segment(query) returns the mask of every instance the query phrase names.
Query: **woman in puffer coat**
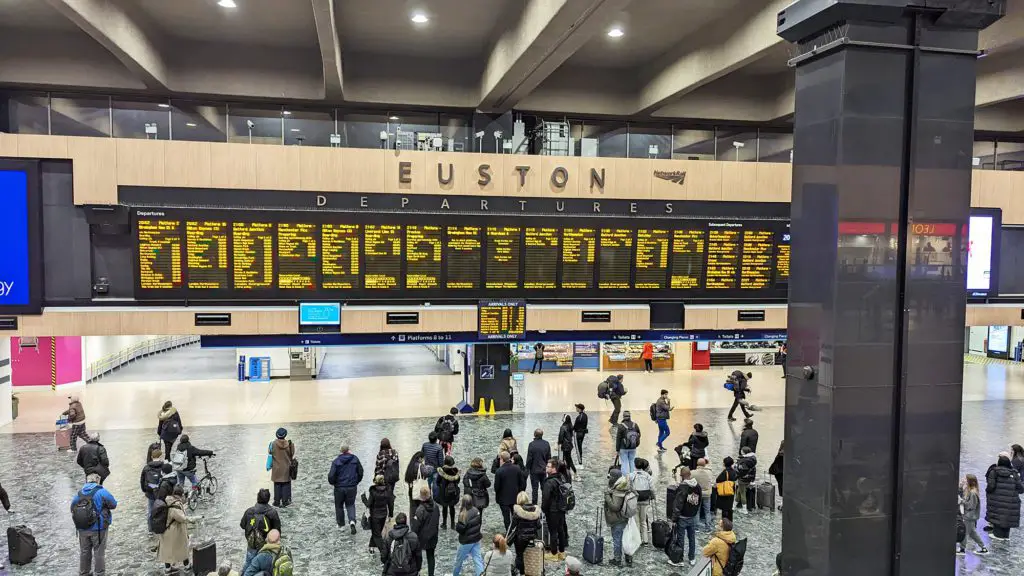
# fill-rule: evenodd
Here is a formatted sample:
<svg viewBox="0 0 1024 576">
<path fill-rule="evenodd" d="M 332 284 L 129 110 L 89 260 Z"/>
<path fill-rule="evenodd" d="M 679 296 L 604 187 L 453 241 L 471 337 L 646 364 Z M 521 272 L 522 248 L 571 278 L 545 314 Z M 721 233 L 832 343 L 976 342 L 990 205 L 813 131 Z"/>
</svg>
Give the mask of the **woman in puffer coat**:
<svg viewBox="0 0 1024 576">
<path fill-rule="evenodd" d="M 1010 529 L 1020 527 L 1020 494 L 1024 491 L 1019 474 L 1012 468 L 1009 453 L 1000 453 L 997 464 L 989 468 L 986 477 L 986 490 L 987 500 L 986 519 L 993 527 L 991 535 L 995 540 L 1009 540 Z"/>
<path fill-rule="evenodd" d="M 470 467 L 464 476 L 465 493 L 473 496 L 473 505 L 482 514 L 485 509 L 489 506 L 489 494 L 488 490 L 491 486 L 491 481 L 488 477 L 486 471 L 483 466 L 483 461 L 478 457 L 472 460 Z"/>
<path fill-rule="evenodd" d="M 530 495 L 523 491 L 517 495 L 517 504 L 513 506 L 512 518 L 509 531 L 510 537 L 514 543 L 516 568 L 521 575 L 525 573 L 523 558 L 525 549 L 541 536 L 541 511 L 539 506 L 532 504 Z"/>
<path fill-rule="evenodd" d="M 450 516 L 453 529 L 456 521 L 455 506 L 459 504 L 461 492 L 460 484 L 461 476 L 459 470 L 456 466 L 453 458 L 449 456 L 444 459 L 444 464 L 438 472 L 438 486 L 436 499 L 442 510 L 442 523 L 441 528 L 446 530 L 448 526 L 448 520 Z"/>
</svg>

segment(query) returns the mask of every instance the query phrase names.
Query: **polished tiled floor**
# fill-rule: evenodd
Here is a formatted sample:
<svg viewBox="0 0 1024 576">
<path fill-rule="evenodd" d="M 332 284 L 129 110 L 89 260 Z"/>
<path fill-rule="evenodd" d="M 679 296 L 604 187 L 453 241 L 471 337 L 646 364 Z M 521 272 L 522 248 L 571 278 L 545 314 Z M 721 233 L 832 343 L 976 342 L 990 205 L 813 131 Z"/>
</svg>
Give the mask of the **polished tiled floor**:
<svg viewBox="0 0 1024 576">
<path fill-rule="evenodd" d="M 326 484 L 326 472 L 339 444 L 346 441 L 369 467 L 381 436 L 390 437 L 404 461 L 419 447 L 434 418 L 458 398 L 458 377 L 420 377 L 257 384 L 213 381 L 191 382 L 100 383 L 82 390 L 92 428 L 100 428 L 114 471 L 106 483 L 120 501 L 108 547 L 108 574 L 149 576 L 159 569 L 144 537 L 145 503 L 137 483 L 146 445 L 154 439 L 155 411 L 166 396 L 181 407 L 186 428 L 197 445 L 218 451 L 212 467 L 221 480 L 221 492 L 196 511 L 205 517 L 204 535 L 216 538 L 220 555 L 240 562 L 243 543 L 237 520 L 253 501 L 258 488 L 270 485 L 263 469 L 265 447 L 279 423 L 286 422 L 302 463 L 293 507 L 282 511 L 287 542 L 295 551 L 300 574 L 377 574 L 379 565 L 366 552 L 367 532 L 351 536 L 334 527 L 330 488 Z M 32 526 L 41 545 L 40 558 L 12 573 L 28 575 L 73 574 L 78 545 L 71 532 L 68 505 L 82 477 L 71 456 L 54 451 L 49 419 L 61 408 L 61 399 L 45 393 L 22 393 L 22 418 L 5 430 L 41 432 L 0 435 L 0 481 L 10 492 L 16 515 L 10 520 Z M 604 483 L 604 474 L 613 457 L 611 438 L 593 391 L 599 376 L 592 372 L 528 377 L 528 413 L 487 417 L 463 416 L 463 431 L 456 444 L 457 463 L 463 468 L 474 455 L 491 460 L 502 430 L 508 426 L 525 442 L 537 426 L 553 435 L 562 412 L 576 399 L 591 405 L 594 425 L 585 447 L 583 479 L 576 488 L 580 503 L 570 517 L 570 548 L 579 555 L 583 535 L 592 523 Z M 1024 438 L 1024 372 L 1016 367 L 967 365 L 965 372 L 962 471 L 981 475 L 998 451 Z M 627 376 L 626 406 L 643 414 L 660 387 L 670 388 L 678 406 L 671 423 L 675 436 L 668 442 L 681 441 L 695 420 L 708 426 L 715 460 L 735 452 L 740 428 L 724 420 L 729 396 L 720 386 L 721 372 L 681 372 Z M 765 407 L 755 418 L 761 435 L 759 452 L 763 462 L 772 459 L 782 436 L 782 381 L 775 370 L 765 369 L 754 376 L 755 402 Z M 768 575 L 780 544 L 780 513 L 762 512 L 736 518 L 739 532 L 750 539 L 746 575 Z M 1018 552 L 1024 540 L 1018 531 L 1009 542 L 991 544 L 993 555 L 958 560 L 961 574 L 1006 575 L 1024 573 L 1024 557 Z M 654 427 L 647 418 L 637 417 L 645 435 L 640 454 L 653 462 L 661 495 L 669 481 L 668 470 L 677 463 L 673 452 L 659 457 L 653 449 Z M 660 552 L 644 549 L 637 555 L 638 566 L 628 573 L 672 574 Z M 443 533 L 438 551 L 439 575 L 450 571 L 456 545 L 455 534 Z M 500 531 L 500 516 L 493 508 L 485 513 L 485 532 Z M 618 573 L 607 567 L 590 567 L 586 573 L 607 576 Z"/>
</svg>

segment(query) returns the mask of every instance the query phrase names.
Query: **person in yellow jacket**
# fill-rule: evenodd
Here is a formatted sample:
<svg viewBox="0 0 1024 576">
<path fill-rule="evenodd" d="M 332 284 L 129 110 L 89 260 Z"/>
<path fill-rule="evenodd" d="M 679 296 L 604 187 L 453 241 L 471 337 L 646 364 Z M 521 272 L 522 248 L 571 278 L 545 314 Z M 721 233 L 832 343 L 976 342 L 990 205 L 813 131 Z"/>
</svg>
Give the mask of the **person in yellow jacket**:
<svg viewBox="0 0 1024 576">
<path fill-rule="evenodd" d="M 724 566 L 728 561 L 732 545 L 736 543 L 737 539 L 733 531 L 733 526 L 732 521 L 727 518 L 723 518 L 720 522 L 720 530 L 716 532 L 707 545 L 703 548 L 702 553 L 703 557 L 713 558 L 712 566 L 713 576 L 722 576 Z"/>
</svg>

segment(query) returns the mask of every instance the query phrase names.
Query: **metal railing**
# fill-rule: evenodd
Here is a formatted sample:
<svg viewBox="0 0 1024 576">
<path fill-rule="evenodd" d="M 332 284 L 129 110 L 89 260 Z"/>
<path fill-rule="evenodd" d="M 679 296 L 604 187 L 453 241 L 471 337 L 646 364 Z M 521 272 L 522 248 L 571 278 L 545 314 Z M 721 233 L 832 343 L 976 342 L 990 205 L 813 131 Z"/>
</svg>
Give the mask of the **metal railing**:
<svg viewBox="0 0 1024 576">
<path fill-rule="evenodd" d="M 200 342 L 200 337 L 193 335 L 185 336 L 162 336 L 144 341 L 125 348 L 88 364 L 84 381 L 89 382 L 99 378 L 137 359 L 154 354 Z"/>
</svg>

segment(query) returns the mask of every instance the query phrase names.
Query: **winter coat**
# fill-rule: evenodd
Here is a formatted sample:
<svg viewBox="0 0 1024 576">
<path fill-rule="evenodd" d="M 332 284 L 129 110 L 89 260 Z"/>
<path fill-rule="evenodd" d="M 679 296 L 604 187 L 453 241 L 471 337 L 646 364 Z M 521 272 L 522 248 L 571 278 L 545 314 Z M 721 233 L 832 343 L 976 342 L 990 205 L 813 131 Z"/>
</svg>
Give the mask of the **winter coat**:
<svg viewBox="0 0 1024 576">
<path fill-rule="evenodd" d="M 459 519 L 456 524 L 455 529 L 458 534 L 458 539 L 460 544 L 471 544 L 479 542 L 482 538 L 482 517 L 479 511 L 475 508 L 470 508 L 465 515 L 465 520 L 461 519 L 463 514 L 459 513 Z"/>
<path fill-rule="evenodd" d="M 348 453 L 343 453 L 336 457 L 331 466 L 328 476 L 328 483 L 336 488 L 353 487 L 357 486 L 363 479 L 363 469 L 360 461 L 354 454 Z"/>
<path fill-rule="evenodd" d="M 438 505 L 431 500 L 420 503 L 416 509 L 411 522 L 411 529 L 417 534 L 421 549 L 426 550 L 432 550 L 436 548 L 438 543 L 438 538 L 440 518 L 440 510 Z"/>
<path fill-rule="evenodd" d="M 441 446 L 437 443 L 425 442 L 421 448 L 424 458 L 424 463 L 438 469 L 443 466 L 444 456 L 444 452 Z"/>
<path fill-rule="evenodd" d="M 752 452 L 756 452 L 758 443 L 759 433 L 751 427 L 744 429 L 741 433 L 739 450 L 741 454 L 744 447 L 749 447 Z"/>
<path fill-rule="evenodd" d="M 281 531 L 282 526 L 278 510 L 269 505 L 257 503 L 245 511 L 240 521 L 240 527 L 244 533 L 248 528 L 252 519 L 258 515 L 264 516 L 270 529 L 274 529 Z"/>
<path fill-rule="evenodd" d="M 972 490 L 966 490 L 961 499 L 964 511 L 963 516 L 965 522 L 976 522 L 980 519 L 981 513 L 980 495 Z"/>
<path fill-rule="evenodd" d="M 148 470 L 155 470 L 157 478 L 161 478 L 163 461 L 161 460 L 155 460 L 146 464 L 143 468 L 140 475 L 140 487 L 143 493 L 149 498 L 153 498 L 157 489 L 160 486 L 158 481 L 156 486 L 148 486 L 146 478 Z"/>
<path fill-rule="evenodd" d="M 784 453 L 780 450 L 773 461 L 768 470 L 769 474 L 777 477 L 782 477 L 784 473 Z"/>
<path fill-rule="evenodd" d="M 606 490 L 604 497 L 604 514 L 606 522 L 610 526 L 625 523 L 630 519 L 625 517 L 622 510 L 625 498 L 629 491 L 629 480 L 625 477 L 620 477 L 616 482 L 613 487 Z"/>
<path fill-rule="evenodd" d="M 574 434 L 571 426 L 569 425 L 563 424 L 559 430 L 557 441 L 560 450 L 562 454 L 571 454 L 574 446 Z"/>
<path fill-rule="evenodd" d="M 693 470 L 692 476 L 701 488 L 703 497 L 710 497 L 715 484 L 713 478 L 711 470 L 707 465 L 702 465 Z"/>
<path fill-rule="evenodd" d="M 180 415 L 174 406 L 165 411 L 161 411 L 158 415 L 158 422 L 157 433 L 160 438 L 167 442 L 173 442 L 181 433 L 183 426 Z M 168 426 L 173 421 L 176 425 Z"/>
<path fill-rule="evenodd" d="M 464 476 L 463 481 L 465 493 L 473 496 L 474 500 L 474 506 L 482 511 L 489 505 L 489 495 L 488 488 L 492 485 L 485 470 L 478 468 L 470 467 Z"/>
<path fill-rule="evenodd" d="M 176 448 L 178 451 L 185 452 L 187 459 L 184 471 L 191 472 L 195 472 L 196 468 L 196 461 L 197 457 L 206 457 L 213 456 L 214 452 L 207 450 L 194 447 L 190 442 L 180 442 Z"/>
<path fill-rule="evenodd" d="M 574 432 L 578 435 L 585 435 L 588 431 L 588 418 L 585 412 L 577 414 L 573 424 L 573 428 Z"/>
<path fill-rule="evenodd" d="M 77 456 L 77 463 L 84 471 L 86 475 L 93 474 L 99 475 L 102 481 L 110 475 L 110 465 L 106 449 L 97 439 L 91 439 L 79 449 Z"/>
<path fill-rule="evenodd" d="M 645 342 L 642 348 L 641 358 L 647 360 L 652 360 L 654 355 L 653 345 L 649 342 Z"/>
<path fill-rule="evenodd" d="M 691 458 L 702 458 L 706 457 L 706 450 L 709 445 L 709 440 L 706 432 L 702 430 L 703 431 L 691 433 L 688 440 L 684 445 L 689 448 Z"/>
<path fill-rule="evenodd" d="M 189 559 L 189 553 L 187 523 L 187 518 L 183 510 L 184 504 L 184 498 L 172 496 L 167 501 L 167 525 L 164 533 L 159 536 L 159 549 L 158 558 L 159 562 L 174 564 L 182 562 Z"/>
<path fill-rule="evenodd" d="M 486 568 L 483 576 L 510 576 L 515 559 L 513 550 L 509 547 L 504 554 L 500 553 L 497 549 L 491 550 L 484 555 L 484 561 Z"/>
<path fill-rule="evenodd" d="M 499 454 L 503 451 L 508 452 L 510 455 L 518 453 L 518 449 L 517 440 L 513 437 L 502 438 L 499 444 L 498 450 Z"/>
<path fill-rule="evenodd" d="M 418 572 L 420 561 L 420 552 L 422 548 L 416 533 L 410 529 L 409 524 L 396 525 L 390 529 L 384 540 L 381 559 L 385 567 L 384 574 L 388 576 L 415 576 Z M 401 571 L 396 567 L 390 566 L 390 554 L 394 541 L 402 538 L 405 538 L 409 545 L 411 554 L 412 566 L 410 571 Z"/>
<path fill-rule="evenodd" d="M 243 576 L 254 576 L 264 574 L 268 575 L 272 573 L 273 569 L 273 564 L 277 557 L 281 549 L 281 543 L 272 544 L 267 542 L 246 566 L 243 572 Z"/>
<path fill-rule="evenodd" d="M 999 464 L 990 467 L 986 475 L 986 495 L 987 505 L 985 518 L 991 525 L 1002 528 L 1016 528 L 1020 526 L 1020 495 L 1024 488 L 1021 484 L 1021 478 L 1012 468 L 1008 460 L 1002 458 Z"/>
<path fill-rule="evenodd" d="M 752 452 L 739 458 L 736 467 L 739 476 L 739 480 L 749 484 L 756 482 L 757 476 L 757 460 L 756 455 Z"/>
<path fill-rule="evenodd" d="M 716 495 L 716 508 L 720 510 L 731 510 L 734 502 L 736 486 L 734 485 L 734 496 L 728 496 Z M 715 482 L 716 484 L 724 482 L 728 480 L 735 482 L 738 478 L 738 474 L 734 468 L 730 468 L 728 469 L 724 469 L 716 478 Z M 717 487 L 712 489 L 717 490 Z"/>
<path fill-rule="evenodd" d="M 367 493 L 363 498 L 363 502 L 366 506 L 371 518 L 381 520 L 393 516 L 394 502 L 394 494 L 390 488 L 386 485 L 373 485 L 368 489 Z"/>
<path fill-rule="evenodd" d="M 675 520 L 681 517 L 691 518 L 696 516 L 700 510 L 702 493 L 701 487 L 696 480 L 691 477 L 685 481 L 678 485 L 674 500 L 672 504 L 672 519 Z"/>
<path fill-rule="evenodd" d="M 510 506 L 515 505 L 518 494 L 526 489 L 526 476 L 522 469 L 513 462 L 510 461 L 499 467 L 495 475 L 494 483 L 495 499 L 499 505 Z"/>
<path fill-rule="evenodd" d="M 528 446 L 526 464 L 527 471 L 531 474 L 541 474 L 545 473 L 547 463 L 551 458 L 551 453 L 550 444 L 541 438 L 532 441 Z"/>
<path fill-rule="evenodd" d="M 670 400 L 668 398 L 659 396 L 655 403 L 655 416 L 657 420 L 666 420 L 670 418 L 670 413 L 672 408 Z"/>
<path fill-rule="evenodd" d="M 1024 458 L 1020 457 L 1016 457 L 1011 459 L 1011 466 L 1018 474 L 1020 476 L 1024 479 Z"/>
<path fill-rule="evenodd" d="M 723 572 L 723 567 L 728 561 L 731 550 L 730 545 L 734 545 L 737 540 L 733 531 L 725 532 L 719 530 L 703 549 L 701 554 L 705 557 L 712 558 L 712 572 L 713 576 L 722 576 Z"/>
<path fill-rule="evenodd" d="M 440 442 L 453 442 L 459 431 L 459 422 L 454 416 L 449 414 L 438 419 L 435 425 L 435 431 Z M 449 423 L 451 438 L 445 436 L 450 433 L 445 431 L 445 423 Z"/>
<path fill-rule="evenodd" d="M 457 467 L 453 466 L 444 466 L 439 469 L 437 478 L 438 486 L 436 493 L 438 503 L 445 505 L 455 505 L 459 503 L 461 492 L 460 482 L 461 476 Z"/>
<path fill-rule="evenodd" d="M 730 377 L 734 382 L 734 388 L 733 393 L 736 400 L 745 399 L 748 391 L 748 381 L 745 374 L 741 371 L 737 370 L 731 373 Z"/>
<path fill-rule="evenodd" d="M 162 476 L 159 485 L 154 493 L 154 498 L 158 500 L 162 500 L 166 501 L 172 493 L 174 487 L 177 483 L 177 475 L 174 471 L 170 473 Z"/>
<path fill-rule="evenodd" d="M 541 485 L 541 496 L 542 512 L 548 515 L 551 511 L 551 507 L 556 500 L 556 494 L 558 491 L 558 486 L 565 481 L 558 474 L 546 476 Z"/>
<path fill-rule="evenodd" d="M 527 544 L 541 537 L 541 512 L 539 507 L 533 504 L 529 504 L 522 506 L 516 504 L 513 508 L 513 512 L 510 527 L 510 542 L 515 541 L 523 544 Z"/>
<path fill-rule="evenodd" d="M 271 481 L 277 483 L 286 483 L 291 482 L 290 471 L 291 463 L 294 457 L 295 451 L 294 445 L 290 440 L 277 438 L 271 444 L 272 465 L 271 470 Z"/>
<path fill-rule="evenodd" d="M 374 476 L 380 475 L 384 477 L 388 463 L 392 461 L 399 462 L 399 457 L 397 453 L 394 449 L 388 449 L 386 450 L 380 450 L 377 455 L 374 467 Z"/>
<path fill-rule="evenodd" d="M 86 417 L 84 408 L 80 401 L 73 401 L 69 403 L 69 409 L 65 411 L 62 414 L 67 416 L 70 423 L 79 425 L 85 423 Z"/>
<path fill-rule="evenodd" d="M 85 483 L 82 488 L 72 499 L 70 509 L 73 510 L 75 505 L 83 496 L 91 499 L 96 512 L 97 522 L 85 530 L 97 532 L 108 529 L 112 522 L 112 516 L 111 511 L 117 508 L 117 501 L 109 491 L 101 485 L 93 483 Z"/>
</svg>

